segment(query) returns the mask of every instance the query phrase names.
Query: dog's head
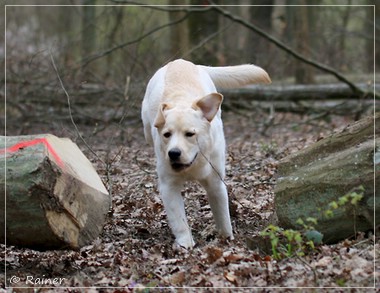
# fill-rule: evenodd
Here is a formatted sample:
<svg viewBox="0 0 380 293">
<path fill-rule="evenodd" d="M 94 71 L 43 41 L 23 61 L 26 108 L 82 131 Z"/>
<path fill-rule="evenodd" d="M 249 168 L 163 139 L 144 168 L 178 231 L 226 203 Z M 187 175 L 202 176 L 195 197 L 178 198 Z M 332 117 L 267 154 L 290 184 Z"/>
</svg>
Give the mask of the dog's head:
<svg viewBox="0 0 380 293">
<path fill-rule="evenodd" d="M 166 158 L 170 164 L 173 170 L 179 172 L 190 168 L 197 160 L 209 147 L 212 142 L 209 131 L 210 124 L 219 110 L 223 97 L 220 93 L 212 93 L 194 102 L 191 107 L 178 107 L 165 103 L 161 104 L 154 125 L 158 130 L 160 137 L 160 147 Z"/>
</svg>

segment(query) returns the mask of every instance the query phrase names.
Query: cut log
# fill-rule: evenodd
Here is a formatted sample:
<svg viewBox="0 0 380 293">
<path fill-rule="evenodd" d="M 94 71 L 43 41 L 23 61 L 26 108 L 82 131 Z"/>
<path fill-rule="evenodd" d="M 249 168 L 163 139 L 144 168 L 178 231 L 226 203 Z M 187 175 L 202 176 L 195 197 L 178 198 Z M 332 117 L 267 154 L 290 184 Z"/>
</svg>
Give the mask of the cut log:
<svg viewBox="0 0 380 293">
<path fill-rule="evenodd" d="M 111 199 L 99 176 L 89 161 L 75 144 L 68 139 L 63 139 L 48 134 L 34 136 L 0 137 L 0 165 L 2 169 L 0 177 L 0 188 L 5 197 L 0 196 L 0 207 L 2 214 L 0 221 L 0 241 L 9 245 L 13 245 L 41 250 L 52 249 L 77 249 L 92 242 L 101 232 L 111 203 Z M 6 229 L 1 229 L 5 225 Z"/>
<path fill-rule="evenodd" d="M 275 190 L 275 211 L 277 215 L 279 226 L 286 228 L 299 228 L 296 222 L 300 218 L 304 220 L 310 217 L 317 219 L 318 224 L 315 228 L 324 234 L 323 242 L 328 243 L 333 243 L 352 236 L 359 231 L 367 231 L 375 228 L 380 222 L 380 216 L 375 217 L 375 210 L 380 211 L 380 192 L 378 191 L 374 194 L 374 183 L 380 184 L 380 152 L 378 148 L 380 144 L 380 128 L 378 123 L 374 130 L 374 117 L 368 117 L 348 126 L 343 130 L 321 140 L 307 148 L 285 158 L 279 163 L 277 184 Z M 349 203 L 334 210 L 332 216 L 327 217 L 325 211 L 329 211 L 329 204 L 360 186 L 364 187 L 363 199 L 355 206 Z M 379 118 L 380 114 L 376 113 L 375 119 Z"/>
</svg>

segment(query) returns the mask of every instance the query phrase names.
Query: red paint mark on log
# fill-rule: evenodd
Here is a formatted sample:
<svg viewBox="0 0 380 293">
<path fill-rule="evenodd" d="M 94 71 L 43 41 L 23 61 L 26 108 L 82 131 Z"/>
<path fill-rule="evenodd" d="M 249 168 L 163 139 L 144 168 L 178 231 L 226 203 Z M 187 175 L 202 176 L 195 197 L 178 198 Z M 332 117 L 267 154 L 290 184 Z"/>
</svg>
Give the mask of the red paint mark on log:
<svg viewBox="0 0 380 293">
<path fill-rule="evenodd" d="M 63 167 L 63 162 L 46 138 L 39 138 L 37 139 L 20 142 L 10 147 L 4 148 L 5 149 L 0 149 L 0 154 L 13 153 L 18 151 L 27 147 L 30 147 L 39 144 L 44 144 L 48 151 L 60 167 Z"/>
</svg>

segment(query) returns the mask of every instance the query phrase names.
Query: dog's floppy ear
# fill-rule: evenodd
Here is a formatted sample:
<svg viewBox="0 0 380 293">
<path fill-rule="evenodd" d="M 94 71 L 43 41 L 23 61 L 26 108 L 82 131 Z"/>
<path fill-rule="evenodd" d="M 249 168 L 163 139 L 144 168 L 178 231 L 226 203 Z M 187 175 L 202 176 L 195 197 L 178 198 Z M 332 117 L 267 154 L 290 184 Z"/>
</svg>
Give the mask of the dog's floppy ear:
<svg viewBox="0 0 380 293">
<path fill-rule="evenodd" d="M 199 100 L 197 101 L 195 105 L 199 108 L 200 108 L 203 113 L 204 116 L 210 123 L 218 111 L 223 99 L 222 95 L 218 93 L 213 93 L 203 97 Z"/>
<path fill-rule="evenodd" d="M 168 106 L 168 105 L 164 103 L 165 104 L 161 104 L 155 120 L 154 126 L 157 128 L 158 128 L 162 127 L 165 123 L 164 111 Z"/>
</svg>

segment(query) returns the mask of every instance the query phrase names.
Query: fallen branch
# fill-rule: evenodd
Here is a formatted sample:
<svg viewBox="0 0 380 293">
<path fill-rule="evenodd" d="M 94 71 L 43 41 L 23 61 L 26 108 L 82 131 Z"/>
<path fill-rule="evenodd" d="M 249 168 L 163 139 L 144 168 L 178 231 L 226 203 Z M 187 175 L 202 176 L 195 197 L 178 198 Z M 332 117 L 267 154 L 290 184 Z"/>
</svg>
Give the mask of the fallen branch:
<svg viewBox="0 0 380 293">
<path fill-rule="evenodd" d="M 368 100 L 373 99 L 373 94 L 367 91 L 370 85 L 364 83 L 356 84 L 355 85 L 361 92 L 351 90 L 349 86 L 345 84 L 333 84 L 311 85 L 293 85 L 277 86 L 273 85 L 269 86 L 264 86 L 260 85 L 250 86 L 238 89 L 221 90 L 221 93 L 226 96 L 227 99 L 236 99 L 250 101 L 254 100 L 267 101 L 290 101 L 294 102 L 303 101 L 315 101 L 338 100 L 360 99 L 364 99 Z M 380 84 L 376 84 L 375 86 L 376 90 L 380 89 Z M 368 93 L 365 95 L 362 93 Z"/>
<path fill-rule="evenodd" d="M 334 69 L 328 66 L 318 62 L 310 59 L 298 53 L 286 45 L 282 42 L 270 35 L 251 23 L 233 14 L 217 5 L 211 5 L 212 9 L 227 18 L 242 25 L 251 30 L 255 32 L 267 40 L 294 57 L 299 60 L 323 71 L 331 74 L 335 76 L 336 78 L 349 86 L 353 92 L 361 94 L 363 96 L 371 95 L 375 95 L 377 99 L 380 98 L 375 92 L 364 91 L 349 80 L 344 76 Z"/>
<path fill-rule="evenodd" d="M 182 6 L 166 7 L 150 5 L 134 2 L 136 1 L 122 0 L 113 0 L 113 2 L 121 4 L 122 3 L 136 4 L 153 9 L 164 11 L 182 11 L 188 13 L 202 13 L 213 10 L 217 12 L 227 18 L 235 22 L 240 24 L 263 37 L 264 38 L 297 59 L 318 69 L 333 75 L 339 80 L 344 83 L 347 84 L 352 91 L 363 96 L 371 95 L 377 97 L 375 98 L 380 98 L 380 95 L 376 94 L 375 89 L 373 92 L 369 91 L 364 91 L 343 75 L 334 69 L 328 66 L 306 57 L 298 53 L 284 43 L 265 32 L 253 24 L 247 21 L 242 18 L 237 16 L 222 8 L 222 6 L 213 4 L 208 6 Z M 211 3 L 213 1 L 208 1 Z"/>
</svg>

